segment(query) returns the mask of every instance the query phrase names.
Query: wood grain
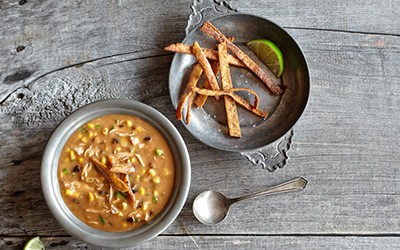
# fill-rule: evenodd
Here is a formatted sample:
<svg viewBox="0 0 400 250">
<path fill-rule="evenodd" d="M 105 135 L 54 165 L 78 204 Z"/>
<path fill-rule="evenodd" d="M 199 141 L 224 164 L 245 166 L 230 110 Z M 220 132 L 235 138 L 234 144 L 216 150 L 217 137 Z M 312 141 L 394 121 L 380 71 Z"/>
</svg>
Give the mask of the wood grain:
<svg viewBox="0 0 400 250">
<path fill-rule="evenodd" d="M 330 4 L 317 1 L 238 1 L 233 3 L 240 11 L 269 18 L 285 28 L 303 50 L 310 70 L 311 90 L 307 108 L 294 129 L 295 133 L 290 151 L 288 165 L 273 174 L 253 165 L 240 154 L 215 150 L 202 144 L 190 135 L 180 122 L 176 121 L 168 90 L 168 77 L 172 54 L 162 51 L 163 46 L 183 40 L 191 1 L 137 1 L 93 2 L 29 1 L 21 6 L 16 2 L 0 1 L 0 8 L 0 155 L 0 248 L 19 248 L 30 236 L 41 235 L 50 249 L 95 249 L 71 238 L 57 223 L 46 206 L 41 191 L 39 174 L 41 157 L 47 141 L 57 124 L 74 110 L 92 101 L 110 98 L 120 98 L 138 100 L 153 106 L 167 116 L 180 131 L 188 147 L 192 163 L 192 184 L 187 201 L 178 219 L 161 235 L 141 248 L 207 248 L 338 249 L 395 249 L 400 245 L 400 224 L 398 218 L 400 211 L 400 146 L 398 142 L 400 113 L 400 16 L 400 6 L 394 1 L 373 2 L 365 0 L 355 2 L 340 0 Z M 232 197 L 259 190 L 299 175 L 309 180 L 309 186 L 301 193 L 273 196 L 235 204 L 226 220 L 213 227 L 201 225 L 193 216 L 191 208 L 195 195 L 210 188 Z"/>
<path fill-rule="evenodd" d="M 224 249 L 280 249 L 308 249 L 312 250 L 327 249 L 352 249 L 357 250 L 380 249 L 397 249 L 400 243 L 398 238 L 390 237 L 376 237 L 332 236 L 328 237 L 320 236 L 309 236 L 305 237 L 287 236 L 210 236 L 202 236 L 195 235 L 191 236 L 177 236 L 173 237 L 167 236 L 159 236 L 152 240 L 134 249 Z M 44 237 L 40 239 L 44 242 L 46 249 L 56 250 L 69 249 L 82 249 L 93 250 L 98 248 L 91 246 L 68 237 Z M 8 237 L 0 239 L 4 246 L 11 250 L 16 250 L 21 248 L 28 239 L 14 238 Z"/>
</svg>

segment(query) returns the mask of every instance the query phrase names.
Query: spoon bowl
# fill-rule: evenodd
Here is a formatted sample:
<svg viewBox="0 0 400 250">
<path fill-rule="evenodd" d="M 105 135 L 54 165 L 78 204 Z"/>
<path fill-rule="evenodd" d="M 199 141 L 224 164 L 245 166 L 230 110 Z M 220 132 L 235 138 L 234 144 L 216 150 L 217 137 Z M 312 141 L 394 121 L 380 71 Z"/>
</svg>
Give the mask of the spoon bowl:
<svg viewBox="0 0 400 250">
<path fill-rule="evenodd" d="M 221 221 L 227 216 L 229 209 L 230 204 L 230 200 L 220 193 L 215 191 L 204 191 L 196 197 L 193 206 L 193 211 L 196 218 L 202 223 L 207 225 L 219 223 Z"/>
<path fill-rule="evenodd" d="M 206 225 L 210 225 L 219 223 L 225 219 L 228 214 L 230 206 L 234 203 L 239 201 L 257 197 L 262 196 L 281 193 L 297 191 L 303 190 L 307 186 L 307 181 L 303 177 L 299 177 L 294 179 L 277 185 L 269 188 L 267 190 L 243 196 L 235 198 L 227 198 L 222 194 L 218 192 L 214 191 L 205 191 L 199 194 L 195 199 L 193 205 L 193 212 L 196 218 L 202 223 Z"/>
</svg>

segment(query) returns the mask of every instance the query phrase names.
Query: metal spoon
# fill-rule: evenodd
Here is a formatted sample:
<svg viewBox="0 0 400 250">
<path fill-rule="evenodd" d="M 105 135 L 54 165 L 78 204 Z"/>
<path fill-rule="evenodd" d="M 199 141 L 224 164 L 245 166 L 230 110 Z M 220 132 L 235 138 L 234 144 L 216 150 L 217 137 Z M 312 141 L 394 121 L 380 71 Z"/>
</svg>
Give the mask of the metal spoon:
<svg viewBox="0 0 400 250">
<path fill-rule="evenodd" d="M 273 186 L 264 191 L 259 192 L 235 198 L 227 198 L 222 194 L 218 192 L 214 191 L 206 191 L 199 194 L 195 199 L 193 205 L 193 212 L 196 218 L 202 223 L 208 225 L 216 224 L 224 220 L 228 213 L 230 206 L 235 202 L 266 195 L 288 192 L 303 190 L 307 186 L 307 181 L 303 177 L 299 177 L 283 183 Z"/>
</svg>

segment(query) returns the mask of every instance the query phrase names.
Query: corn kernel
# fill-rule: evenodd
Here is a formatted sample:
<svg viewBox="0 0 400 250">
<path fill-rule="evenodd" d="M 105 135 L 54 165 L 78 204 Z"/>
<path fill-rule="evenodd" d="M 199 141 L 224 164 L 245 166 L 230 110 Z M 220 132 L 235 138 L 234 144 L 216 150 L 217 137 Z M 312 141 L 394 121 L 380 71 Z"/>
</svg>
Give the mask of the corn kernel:
<svg viewBox="0 0 400 250">
<path fill-rule="evenodd" d="M 160 177 L 155 177 L 153 180 L 153 182 L 157 184 L 160 183 Z"/>
<path fill-rule="evenodd" d="M 109 130 L 107 127 L 104 127 L 102 132 L 103 132 L 104 135 L 108 134 Z"/>
<path fill-rule="evenodd" d="M 80 139 L 84 136 L 82 134 L 78 134 L 78 138 Z"/>
<path fill-rule="evenodd" d="M 79 198 L 80 196 L 78 192 L 75 192 L 74 195 L 76 198 Z"/>
<path fill-rule="evenodd" d="M 83 163 L 84 162 L 84 158 L 80 157 L 79 156 L 78 161 L 79 163 Z"/>
<path fill-rule="evenodd" d="M 94 201 L 94 197 L 93 193 L 89 192 L 89 201 L 92 202 Z"/>
<path fill-rule="evenodd" d="M 143 130 L 143 128 L 139 126 L 138 126 L 136 130 L 139 132 L 142 132 Z"/>
<path fill-rule="evenodd" d="M 144 202 L 142 207 L 143 211 L 146 211 L 147 210 L 149 205 L 148 204 L 147 202 Z"/>
<path fill-rule="evenodd" d="M 95 137 L 99 134 L 97 132 L 94 132 L 94 137 Z"/>
<path fill-rule="evenodd" d="M 156 189 L 155 191 L 154 189 L 153 194 L 155 197 L 158 197 L 159 193 Z"/>
<path fill-rule="evenodd" d="M 95 128 L 95 125 L 92 123 L 88 123 L 87 126 L 88 128 L 93 129 Z"/>
<path fill-rule="evenodd" d="M 157 172 L 153 169 L 151 169 L 148 171 L 150 175 L 154 177 L 156 173 Z"/>
<path fill-rule="evenodd" d="M 67 189 L 66 188 L 65 193 L 67 196 L 72 196 L 73 195 L 73 191 L 69 189 Z"/>
<path fill-rule="evenodd" d="M 121 138 L 120 143 L 121 146 L 124 147 L 128 147 L 129 145 L 129 143 L 127 139 L 125 138 Z"/>
<path fill-rule="evenodd" d="M 122 223 L 122 225 L 125 229 L 127 227 L 127 223 L 123 222 L 125 223 Z"/>
<path fill-rule="evenodd" d="M 115 148 L 115 152 L 116 151 L 120 152 L 121 150 L 121 146 L 120 148 L 119 146 Z"/>
<path fill-rule="evenodd" d="M 131 163 L 133 163 L 137 160 L 136 159 L 135 157 L 131 157 L 130 160 Z"/>
<path fill-rule="evenodd" d="M 145 195 L 145 189 L 142 187 L 140 187 L 139 190 L 139 194 L 141 195 Z"/>
<path fill-rule="evenodd" d="M 117 214 L 122 217 L 123 215 L 123 213 L 121 211 Z"/>
<path fill-rule="evenodd" d="M 81 141 L 85 143 L 87 143 L 87 137 L 82 137 Z"/>
<path fill-rule="evenodd" d="M 121 210 L 124 211 L 127 209 L 128 204 L 126 202 L 122 202 L 121 205 Z"/>
<path fill-rule="evenodd" d="M 70 150 L 70 160 L 73 161 L 76 159 L 76 156 L 74 151 L 72 150 Z"/>
<path fill-rule="evenodd" d="M 132 121 L 128 120 L 127 119 L 126 124 L 127 126 L 131 127 L 133 125 Z"/>
<path fill-rule="evenodd" d="M 89 133 L 89 138 L 93 138 L 94 136 L 94 134 L 91 130 Z"/>
<path fill-rule="evenodd" d="M 101 163 L 106 164 L 107 162 L 106 158 L 103 156 L 101 159 Z"/>
<path fill-rule="evenodd" d="M 66 157 L 65 159 L 65 163 L 69 163 L 70 162 L 70 158 Z"/>
</svg>

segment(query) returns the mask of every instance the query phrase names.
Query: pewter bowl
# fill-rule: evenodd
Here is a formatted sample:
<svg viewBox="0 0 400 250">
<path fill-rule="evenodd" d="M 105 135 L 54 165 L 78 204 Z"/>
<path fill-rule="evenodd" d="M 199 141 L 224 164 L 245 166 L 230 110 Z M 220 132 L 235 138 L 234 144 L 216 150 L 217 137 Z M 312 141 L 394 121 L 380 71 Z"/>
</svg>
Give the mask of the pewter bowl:
<svg viewBox="0 0 400 250">
<path fill-rule="evenodd" d="M 292 37 L 283 29 L 269 20 L 256 16 L 246 14 L 234 13 L 208 20 L 227 36 L 234 36 L 234 43 L 255 59 L 250 50 L 246 48 L 246 43 L 254 39 L 268 39 L 277 45 L 283 53 L 285 68 L 281 80 L 286 89 L 282 96 L 273 96 L 259 79 L 247 69 L 230 66 L 232 80 L 234 87 L 241 87 L 250 88 L 258 93 L 260 100 L 260 108 L 269 113 L 269 117 L 265 119 L 257 117 L 241 107 L 238 108 L 239 120 L 242 131 L 242 138 L 238 139 L 229 137 L 228 134 L 223 101 L 218 102 L 213 98 L 209 98 L 202 109 L 192 108 L 192 114 L 190 124 L 184 124 L 191 134 L 206 145 L 222 150 L 230 151 L 247 152 L 260 149 L 284 136 L 294 125 L 305 109 L 309 94 L 309 75 L 306 61 L 301 50 Z M 182 54 L 176 53 L 171 64 L 169 79 L 169 86 L 172 103 L 176 108 L 187 83 L 189 74 L 192 67 L 197 61 L 193 55 Z M 201 47 L 216 48 L 217 41 L 209 37 L 200 30 L 201 25 L 191 31 L 181 43 L 192 45 L 194 41 L 198 41 Z M 252 96 L 241 96 L 252 103 Z"/>
<path fill-rule="evenodd" d="M 173 222 L 180 212 L 186 200 L 189 189 L 191 172 L 189 156 L 187 149 L 181 136 L 171 122 L 159 112 L 153 108 L 145 104 L 128 100 L 107 100 L 89 104 L 79 109 L 66 118 L 56 129 L 49 140 L 43 155 L 41 170 L 41 183 L 44 198 L 50 210 L 58 222 L 69 234 L 90 244 L 101 247 L 122 248 L 136 246 L 155 237 L 163 231 Z M 108 114 L 115 114 L 115 113 L 132 115 L 141 118 L 157 129 L 164 137 L 168 142 L 174 158 L 175 166 L 175 180 L 174 189 L 168 202 L 164 209 L 158 216 L 148 223 L 134 230 L 125 232 L 108 232 L 97 230 L 87 225 L 75 217 L 64 202 L 60 191 L 57 172 L 59 159 L 63 146 L 74 131 L 89 121 L 97 117 Z"/>
</svg>

